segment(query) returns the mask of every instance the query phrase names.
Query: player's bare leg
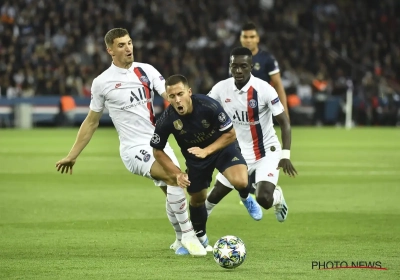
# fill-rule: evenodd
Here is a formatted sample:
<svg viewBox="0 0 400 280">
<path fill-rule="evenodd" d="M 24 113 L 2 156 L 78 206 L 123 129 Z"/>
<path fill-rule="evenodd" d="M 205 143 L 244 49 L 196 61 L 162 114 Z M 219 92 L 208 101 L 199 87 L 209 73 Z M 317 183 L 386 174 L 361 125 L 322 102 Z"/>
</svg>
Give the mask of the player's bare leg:
<svg viewBox="0 0 400 280">
<path fill-rule="evenodd" d="M 255 172 L 253 172 L 249 177 L 248 188 L 251 196 L 255 199 L 256 199 L 255 195 L 256 185 L 254 182 L 255 182 Z M 243 203 L 240 199 L 239 204 L 243 205 Z"/>
<path fill-rule="evenodd" d="M 256 197 L 257 201 L 263 208 L 268 209 L 274 206 L 275 208 L 275 213 L 276 217 L 279 222 L 283 222 L 286 220 L 288 213 L 288 207 L 285 201 L 282 190 L 279 186 L 275 187 L 273 183 L 266 181 L 262 181 L 257 183 L 256 193 Z"/>
<path fill-rule="evenodd" d="M 228 187 L 223 184 L 217 179 L 215 183 L 214 188 L 209 192 L 205 203 L 207 211 L 208 216 L 211 214 L 212 210 L 226 195 L 230 193 L 233 189 Z"/>
<path fill-rule="evenodd" d="M 179 187 L 171 186 L 174 182 L 175 178 L 169 176 L 158 162 L 154 162 L 151 169 L 151 176 L 156 179 L 166 182 L 169 186 L 163 188 L 167 197 L 166 208 L 167 216 L 176 233 L 176 241 L 169 247 L 173 249 L 177 255 L 183 255 L 190 254 L 196 256 L 201 256 L 206 254 L 202 245 L 196 237 L 192 223 L 189 218 L 189 215 L 187 209 L 187 201 L 185 193 L 183 189 Z"/>
</svg>

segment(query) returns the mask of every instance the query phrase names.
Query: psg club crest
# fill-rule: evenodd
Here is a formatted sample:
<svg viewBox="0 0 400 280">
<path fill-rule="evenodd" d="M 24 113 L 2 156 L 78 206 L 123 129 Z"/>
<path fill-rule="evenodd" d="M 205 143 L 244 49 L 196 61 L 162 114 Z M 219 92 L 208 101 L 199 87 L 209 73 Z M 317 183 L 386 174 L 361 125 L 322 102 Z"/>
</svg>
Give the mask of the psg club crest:
<svg viewBox="0 0 400 280">
<path fill-rule="evenodd" d="M 174 120 L 173 124 L 176 130 L 182 130 L 183 126 L 183 124 L 181 120 L 179 119 L 175 121 Z"/>
<path fill-rule="evenodd" d="M 253 99 L 252 98 L 249 102 L 249 106 L 252 108 L 255 108 L 257 105 L 257 101 Z"/>
<path fill-rule="evenodd" d="M 148 162 L 151 157 L 152 156 L 148 153 L 146 154 L 145 154 L 143 158 L 144 162 Z"/>
<path fill-rule="evenodd" d="M 149 83 L 149 81 L 147 77 L 148 76 L 141 76 L 140 79 L 141 82 L 144 83 Z"/>
<path fill-rule="evenodd" d="M 208 128 L 210 125 L 211 124 L 206 121 L 208 120 L 202 120 L 201 122 L 203 127 L 206 128 Z"/>
</svg>

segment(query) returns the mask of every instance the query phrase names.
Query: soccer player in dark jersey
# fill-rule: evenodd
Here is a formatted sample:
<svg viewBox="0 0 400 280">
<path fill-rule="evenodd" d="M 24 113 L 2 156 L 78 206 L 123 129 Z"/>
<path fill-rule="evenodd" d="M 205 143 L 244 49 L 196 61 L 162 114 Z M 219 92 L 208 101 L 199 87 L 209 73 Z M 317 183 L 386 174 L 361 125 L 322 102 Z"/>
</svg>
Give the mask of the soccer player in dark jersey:
<svg viewBox="0 0 400 280">
<path fill-rule="evenodd" d="M 278 94 L 279 99 L 283 106 L 286 114 L 290 121 L 289 113 L 287 105 L 287 98 L 286 93 L 281 80 L 279 65 L 277 61 L 273 55 L 269 52 L 265 50 L 259 49 L 259 45 L 260 39 L 257 29 L 254 23 L 249 22 L 243 25 L 240 37 L 240 41 L 242 46 L 248 48 L 252 52 L 252 56 L 253 68 L 251 72 L 253 76 L 261 79 L 269 83 L 274 87 Z M 255 188 L 250 186 L 250 193 L 253 194 L 255 193 Z M 254 185 L 252 181 L 250 181 L 250 185 Z"/>
<path fill-rule="evenodd" d="M 204 204 L 207 197 L 207 189 L 212 181 L 213 170 L 217 169 L 223 174 L 239 193 L 241 200 L 254 220 L 262 219 L 262 210 L 253 197 L 249 195 L 247 165 L 240 151 L 236 138 L 236 134 L 230 118 L 217 101 L 205 95 L 192 95 L 187 79 L 181 75 L 173 75 L 166 80 L 166 91 L 168 100 L 171 105 L 167 107 L 157 122 L 153 137 L 150 144 L 153 148 L 154 156 L 167 172 L 176 176 L 178 186 L 186 188 L 190 196 L 189 210 L 191 220 L 197 236 L 205 248 L 208 244 L 206 233 L 207 210 Z M 170 134 L 173 134 L 186 161 L 187 173 L 181 171 L 163 150 Z"/>
<path fill-rule="evenodd" d="M 252 52 L 252 56 L 253 68 L 251 72 L 253 76 L 261 79 L 269 83 L 274 87 L 278 94 L 280 100 L 288 117 L 289 117 L 287 105 L 287 99 L 286 95 L 281 79 L 279 65 L 276 59 L 272 54 L 265 50 L 259 49 L 258 45 L 260 40 L 256 27 L 254 23 L 245 23 L 242 27 L 240 38 L 241 46 L 248 48 Z"/>
</svg>

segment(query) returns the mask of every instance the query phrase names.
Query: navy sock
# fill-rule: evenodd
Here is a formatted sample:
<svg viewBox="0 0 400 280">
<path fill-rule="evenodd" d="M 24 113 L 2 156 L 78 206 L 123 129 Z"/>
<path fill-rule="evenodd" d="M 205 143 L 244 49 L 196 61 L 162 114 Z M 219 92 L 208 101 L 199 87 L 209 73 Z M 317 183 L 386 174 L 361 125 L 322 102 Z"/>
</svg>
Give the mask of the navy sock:
<svg viewBox="0 0 400 280">
<path fill-rule="evenodd" d="M 249 193 L 254 194 L 255 194 L 255 187 L 254 189 L 253 184 L 255 181 L 255 177 L 256 173 L 255 171 L 249 176 L 248 181 L 248 185 L 247 187 L 249 191 Z"/>
<path fill-rule="evenodd" d="M 238 190 L 240 197 L 246 199 L 248 196 L 250 192 L 249 191 L 248 187 L 245 188 L 241 190 Z"/>
<path fill-rule="evenodd" d="M 249 193 L 254 194 L 255 194 L 255 189 L 251 183 L 247 188 L 249 189 Z"/>
<path fill-rule="evenodd" d="M 206 208 L 204 203 L 202 206 L 198 207 L 193 207 L 193 206 L 189 204 L 190 218 L 197 237 L 201 237 L 205 235 L 206 233 L 206 227 L 207 217 L 208 217 Z"/>
</svg>

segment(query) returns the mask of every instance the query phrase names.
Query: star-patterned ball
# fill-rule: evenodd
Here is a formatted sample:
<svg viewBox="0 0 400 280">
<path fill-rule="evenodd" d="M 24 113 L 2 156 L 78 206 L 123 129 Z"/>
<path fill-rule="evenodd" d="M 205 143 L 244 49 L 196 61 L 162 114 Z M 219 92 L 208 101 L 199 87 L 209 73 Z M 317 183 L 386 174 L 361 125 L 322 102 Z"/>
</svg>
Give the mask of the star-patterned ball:
<svg viewBox="0 0 400 280">
<path fill-rule="evenodd" d="M 238 237 L 230 235 L 226 235 L 228 236 L 221 237 L 215 244 L 213 248 L 213 256 L 215 261 L 222 267 L 228 269 L 233 269 L 241 265 L 244 261 L 246 257 L 246 251 L 244 242 Z"/>
</svg>

